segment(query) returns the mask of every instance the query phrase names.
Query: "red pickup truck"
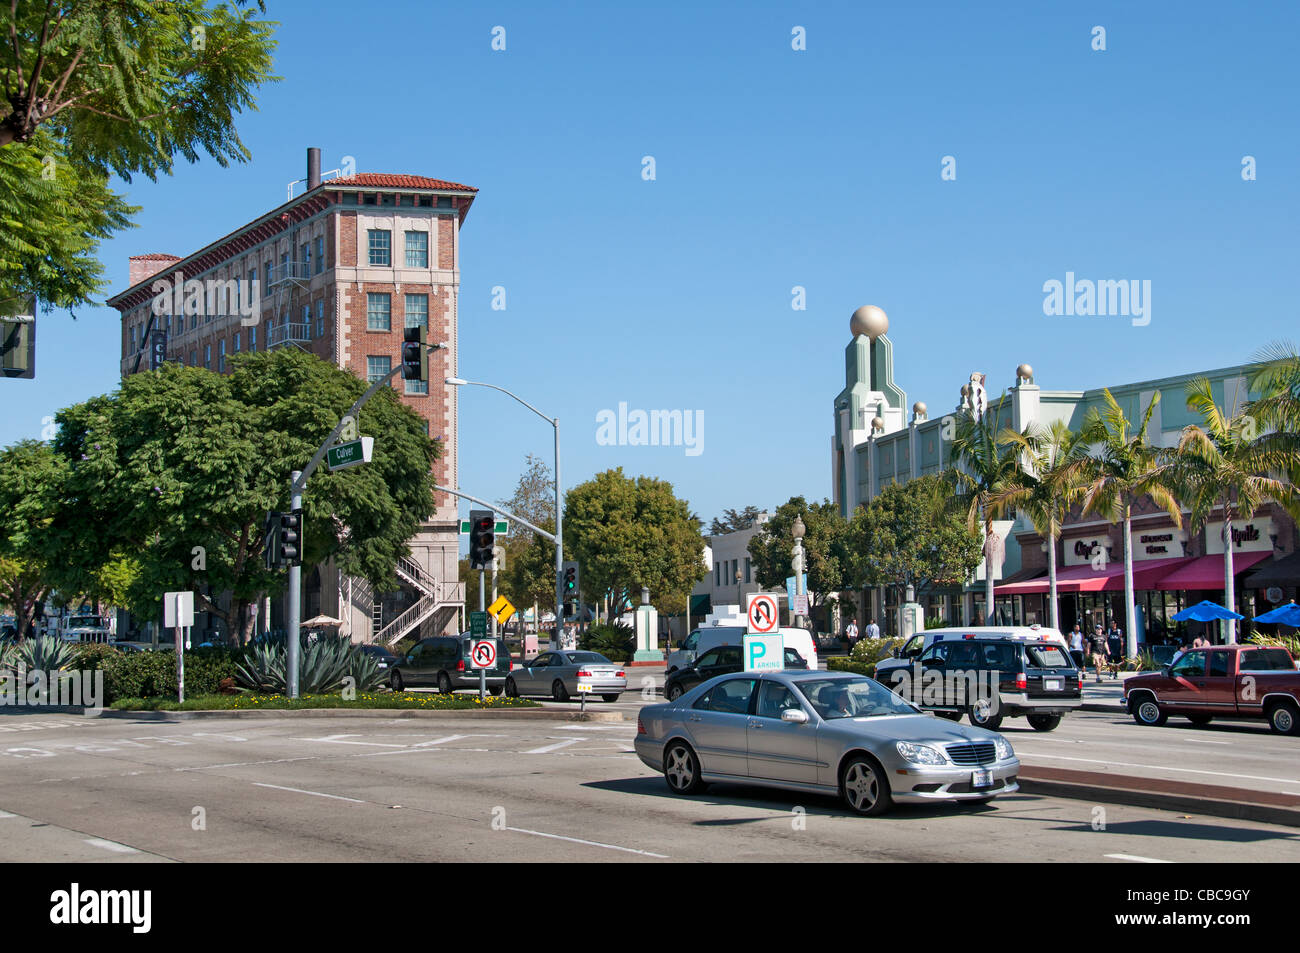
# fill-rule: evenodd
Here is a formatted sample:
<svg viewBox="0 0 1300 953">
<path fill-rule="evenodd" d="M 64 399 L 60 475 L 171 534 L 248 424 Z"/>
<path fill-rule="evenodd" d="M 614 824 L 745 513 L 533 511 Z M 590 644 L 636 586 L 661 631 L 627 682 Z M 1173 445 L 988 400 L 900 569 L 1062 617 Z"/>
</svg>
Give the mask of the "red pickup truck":
<svg viewBox="0 0 1300 953">
<path fill-rule="evenodd" d="M 1300 673 L 1287 649 L 1246 644 L 1194 649 L 1181 654 L 1159 672 L 1130 677 L 1124 681 L 1125 707 L 1137 723 L 1150 726 L 1163 725 L 1170 714 L 1186 716 L 1196 726 L 1206 725 L 1216 716 L 1238 719 L 1267 719 L 1274 733 L 1300 735 Z"/>
</svg>

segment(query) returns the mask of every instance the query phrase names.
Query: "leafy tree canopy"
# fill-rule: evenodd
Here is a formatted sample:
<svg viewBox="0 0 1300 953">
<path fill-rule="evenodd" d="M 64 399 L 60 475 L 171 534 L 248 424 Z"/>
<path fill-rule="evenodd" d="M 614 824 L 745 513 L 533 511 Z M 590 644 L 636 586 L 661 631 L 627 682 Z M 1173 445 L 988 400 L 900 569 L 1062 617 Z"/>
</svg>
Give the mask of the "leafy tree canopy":
<svg viewBox="0 0 1300 953">
<path fill-rule="evenodd" d="M 805 525 L 804 546 L 809 589 L 813 594 L 815 604 L 821 604 L 828 594 L 849 588 L 853 585 L 853 560 L 847 539 L 848 523 L 841 515 L 837 504 L 825 499 L 820 503 L 808 503 L 804 497 L 796 496 L 782 504 L 750 541 L 748 548 L 758 581 L 765 589 L 784 589 L 786 579 L 793 575 L 792 558 L 794 541 L 791 532 L 796 517 L 800 517 Z"/>
<path fill-rule="evenodd" d="M 761 513 L 760 508 L 750 505 L 739 511 L 732 509 L 724 509 L 722 517 L 715 517 L 711 522 L 709 534 L 715 536 L 750 528 L 755 525 Z"/>
</svg>

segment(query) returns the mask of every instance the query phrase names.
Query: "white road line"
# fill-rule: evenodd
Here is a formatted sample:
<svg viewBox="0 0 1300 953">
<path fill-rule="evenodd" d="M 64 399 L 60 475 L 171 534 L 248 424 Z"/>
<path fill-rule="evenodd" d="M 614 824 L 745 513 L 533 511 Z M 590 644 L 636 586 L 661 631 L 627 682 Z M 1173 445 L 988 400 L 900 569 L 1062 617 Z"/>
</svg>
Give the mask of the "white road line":
<svg viewBox="0 0 1300 953">
<path fill-rule="evenodd" d="M 549 753 L 568 746 L 574 744 L 580 743 L 581 739 L 575 739 L 566 740 L 553 744 L 526 751 L 522 753 L 529 754 L 540 754 Z"/>
<path fill-rule="evenodd" d="M 1104 855 L 1107 858 L 1130 861 L 1140 863 L 1173 863 L 1170 861 L 1150 858 L 1134 855 L 1116 853 Z"/>
<path fill-rule="evenodd" d="M 585 845 L 633 853 L 657 858 L 668 859 L 669 856 L 647 851 L 575 838 L 560 835 L 517 828 L 508 827 L 504 830 L 548 838 L 562 840 Z"/>
<path fill-rule="evenodd" d="M 223 768 L 286 763 L 310 760 L 319 760 L 315 755 L 302 757 L 276 759 L 231 763 L 180 767 L 171 769 L 177 772 L 188 772 Z"/>
<path fill-rule="evenodd" d="M 586 726 L 574 725 L 572 726 L 567 725 L 560 726 L 559 730 L 574 731 L 632 731 L 631 726 Z"/>
<path fill-rule="evenodd" d="M 414 748 L 425 748 L 463 739 L 472 736 L 461 734 L 455 734 L 419 743 L 410 746 Z"/>
<path fill-rule="evenodd" d="M 1183 740 L 1189 743 L 1213 744 L 1220 745 L 1228 745 L 1232 743 L 1223 741 L 1217 741 L 1198 739 L 1188 738 Z"/>
<path fill-rule="evenodd" d="M 337 734 L 335 735 L 313 738 L 301 738 L 293 740 L 311 741 L 327 743 L 385 747 L 388 748 L 403 748 L 407 746 L 401 744 L 383 743 L 356 741 L 348 741 L 342 739 L 360 737 L 356 734 Z"/>
<path fill-rule="evenodd" d="M 0 819 L 4 819 L 16 817 L 17 815 L 8 812 L 0 811 Z"/>
<path fill-rule="evenodd" d="M 300 789 L 259 782 L 251 782 L 256 786 L 276 789 L 296 793 L 300 793 L 308 795 L 357 803 L 368 803 L 363 800 Z"/>
<path fill-rule="evenodd" d="M 121 844 L 107 840 L 95 838 L 84 839 L 84 843 L 111 851 L 121 853 L 139 853 L 137 849 Z"/>
<path fill-rule="evenodd" d="M 1093 759 L 1076 758 L 1038 753 L 1029 753 L 1020 750 L 1017 754 L 1022 757 L 1027 755 L 1030 757 L 1127 767 L 1144 768 L 1149 770 L 1174 771 L 1212 776 L 1292 784 L 1299 783 L 1295 778 L 1284 779 L 1278 778 L 1181 768 L 1164 765 L 1149 765 L 1108 761 Z"/>
</svg>

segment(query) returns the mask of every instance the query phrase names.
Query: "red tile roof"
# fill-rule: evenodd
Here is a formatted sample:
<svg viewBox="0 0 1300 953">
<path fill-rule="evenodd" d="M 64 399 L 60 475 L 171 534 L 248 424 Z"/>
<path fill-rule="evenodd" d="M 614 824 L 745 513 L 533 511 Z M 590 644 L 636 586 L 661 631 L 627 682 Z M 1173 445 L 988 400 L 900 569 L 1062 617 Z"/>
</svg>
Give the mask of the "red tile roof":
<svg viewBox="0 0 1300 953">
<path fill-rule="evenodd" d="M 321 184 L 326 189 L 336 186 L 352 186 L 386 188 L 408 188 L 451 191 L 478 192 L 477 188 L 452 182 L 420 176 L 376 173 L 360 173 L 350 176 L 333 178 Z"/>
<path fill-rule="evenodd" d="M 181 260 L 179 256 L 163 253 L 150 253 L 139 255 L 129 256 L 131 260 L 177 261 Z"/>
</svg>

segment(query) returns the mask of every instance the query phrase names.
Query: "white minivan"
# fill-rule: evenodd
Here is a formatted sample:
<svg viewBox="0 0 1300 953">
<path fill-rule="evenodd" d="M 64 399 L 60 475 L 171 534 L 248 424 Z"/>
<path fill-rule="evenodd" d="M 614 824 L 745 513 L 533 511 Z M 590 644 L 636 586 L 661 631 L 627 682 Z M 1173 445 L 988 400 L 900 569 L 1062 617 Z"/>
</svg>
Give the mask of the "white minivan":
<svg viewBox="0 0 1300 953">
<path fill-rule="evenodd" d="M 711 626 L 695 629 L 667 658 L 667 673 L 691 665 L 702 654 L 719 645 L 741 645 L 745 629 L 740 626 Z M 779 630 L 786 648 L 792 648 L 804 658 L 810 670 L 817 670 L 819 666 L 815 642 L 807 630 L 794 627 L 783 627 Z"/>
</svg>

